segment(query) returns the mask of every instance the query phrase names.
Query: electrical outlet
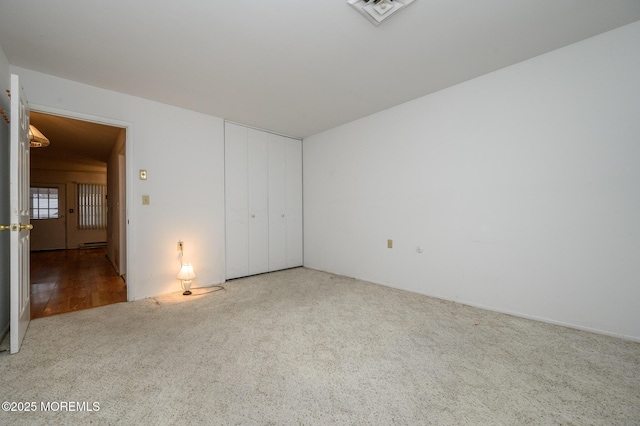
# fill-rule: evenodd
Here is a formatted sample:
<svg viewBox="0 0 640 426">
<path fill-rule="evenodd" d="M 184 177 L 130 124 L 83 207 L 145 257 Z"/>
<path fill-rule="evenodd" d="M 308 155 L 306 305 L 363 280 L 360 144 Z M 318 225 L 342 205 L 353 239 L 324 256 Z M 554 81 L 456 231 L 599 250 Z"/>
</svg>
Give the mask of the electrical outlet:
<svg viewBox="0 0 640 426">
<path fill-rule="evenodd" d="M 184 249 L 184 245 L 183 241 L 178 241 L 177 246 L 177 250 L 182 252 Z"/>
</svg>

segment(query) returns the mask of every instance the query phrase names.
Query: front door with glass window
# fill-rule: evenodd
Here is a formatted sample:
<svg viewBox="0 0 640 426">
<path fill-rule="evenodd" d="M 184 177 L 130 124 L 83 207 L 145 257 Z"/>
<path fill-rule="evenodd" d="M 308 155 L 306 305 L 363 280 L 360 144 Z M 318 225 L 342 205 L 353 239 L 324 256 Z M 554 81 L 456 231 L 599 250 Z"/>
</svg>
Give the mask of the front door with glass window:
<svg viewBox="0 0 640 426">
<path fill-rule="evenodd" d="M 65 184 L 40 184 L 32 183 L 30 190 L 31 223 L 33 224 L 33 229 L 31 233 L 31 251 L 66 249 L 65 195 Z"/>
</svg>

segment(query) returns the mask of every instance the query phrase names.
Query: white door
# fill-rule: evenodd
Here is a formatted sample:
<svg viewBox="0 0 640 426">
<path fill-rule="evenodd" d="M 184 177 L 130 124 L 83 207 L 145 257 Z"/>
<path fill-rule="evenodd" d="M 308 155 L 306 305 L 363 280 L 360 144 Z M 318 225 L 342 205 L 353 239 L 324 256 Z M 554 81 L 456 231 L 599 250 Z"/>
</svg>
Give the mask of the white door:
<svg viewBox="0 0 640 426">
<path fill-rule="evenodd" d="M 234 278 L 303 265 L 302 252 L 302 146 L 301 141 L 227 122 L 225 126 L 225 198 L 226 220 L 226 279 Z"/>
<path fill-rule="evenodd" d="M 226 220 L 226 251 L 225 255 L 226 261 L 226 279 L 231 279 L 249 275 L 249 246 L 248 221 L 249 217 L 248 206 L 248 165 L 247 160 L 248 152 L 247 139 L 248 135 L 246 127 L 230 123 L 225 123 L 225 198 Z"/>
<path fill-rule="evenodd" d="M 272 139 L 269 143 L 268 161 L 269 165 L 268 181 L 269 185 L 268 192 L 269 214 L 269 271 L 275 271 L 287 268 L 286 255 L 286 207 L 287 203 L 286 194 L 286 138 L 274 135 Z"/>
<path fill-rule="evenodd" d="M 31 196 L 30 194 L 31 201 L 30 208 L 32 217 L 37 220 L 33 221 L 34 228 L 31 233 L 30 238 L 30 247 L 32 251 L 66 249 L 66 221 L 65 217 L 66 205 L 65 200 L 66 184 L 43 184 L 31 183 L 30 188 Z"/>
<path fill-rule="evenodd" d="M 269 271 L 269 231 L 268 188 L 268 157 L 269 133 L 248 129 L 248 185 L 249 233 L 248 237 L 249 251 L 249 276 Z"/>
<path fill-rule="evenodd" d="M 10 339 L 11 353 L 18 353 L 30 320 L 30 222 L 29 209 L 30 159 L 29 155 L 30 151 L 28 131 L 29 127 L 29 109 L 17 76 L 11 74 L 11 103 L 10 144 L 9 148 L 10 160 L 10 219 L 11 223 L 10 248 L 10 284 L 11 290 Z"/>
<path fill-rule="evenodd" d="M 289 268 L 303 265 L 303 187 L 302 162 L 302 142 L 298 140 L 287 138 L 286 143 L 286 209 L 285 213 L 286 219 L 286 267 Z"/>
</svg>

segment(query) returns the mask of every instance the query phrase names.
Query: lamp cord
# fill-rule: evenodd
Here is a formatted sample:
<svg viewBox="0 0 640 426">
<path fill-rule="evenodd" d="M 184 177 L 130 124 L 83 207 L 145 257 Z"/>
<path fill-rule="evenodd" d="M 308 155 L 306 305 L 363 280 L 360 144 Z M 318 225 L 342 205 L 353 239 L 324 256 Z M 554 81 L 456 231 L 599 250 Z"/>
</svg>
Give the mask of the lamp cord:
<svg viewBox="0 0 640 426">
<path fill-rule="evenodd" d="M 216 291 L 226 290 L 225 286 L 219 285 L 213 285 L 215 286 L 207 287 L 195 288 L 191 288 L 192 291 L 201 289 L 210 288 L 215 289 L 209 291 L 197 293 L 193 292 L 191 296 L 196 296 L 205 295 L 211 293 L 218 292 Z"/>
<path fill-rule="evenodd" d="M 212 290 L 195 294 L 197 293 L 192 293 L 193 296 L 198 296 L 207 294 L 223 290 L 226 288 L 221 285 L 213 285 L 215 286 L 207 287 L 203 287 L 206 288 L 215 288 L 215 290 Z M 180 253 L 180 258 L 181 268 L 183 265 L 183 257 L 184 255 L 183 246 L 181 246 Z M 182 290 L 185 290 L 184 285 L 184 281 L 180 280 Z M 191 287 L 191 291 L 192 290 L 202 289 L 201 288 L 197 288 Z"/>
</svg>

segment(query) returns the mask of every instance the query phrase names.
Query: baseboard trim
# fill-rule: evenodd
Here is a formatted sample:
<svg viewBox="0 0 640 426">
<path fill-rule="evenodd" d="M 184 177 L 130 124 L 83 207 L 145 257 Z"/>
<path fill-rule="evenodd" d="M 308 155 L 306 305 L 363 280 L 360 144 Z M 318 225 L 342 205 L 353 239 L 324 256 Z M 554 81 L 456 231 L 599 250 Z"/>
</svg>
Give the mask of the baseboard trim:
<svg viewBox="0 0 640 426">
<path fill-rule="evenodd" d="M 625 334 L 592 327 L 585 326 L 538 316 L 493 307 L 475 303 L 459 299 L 454 299 L 410 290 L 385 284 L 377 283 L 373 283 L 380 285 L 401 290 L 413 292 L 426 296 L 461 304 L 468 306 L 493 312 L 505 314 L 517 317 L 540 322 L 574 329 L 626 340 L 636 342 L 640 342 L 640 337 Z"/>
<path fill-rule="evenodd" d="M 588 332 L 640 343 L 640 336 L 634 336 L 602 329 L 580 325 L 522 313 L 493 307 L 475 303 L 459 299 L 454 299 L 440 295 L 436 295 L 400 287 L 385 283 L 377 282 L 370 279 L 359 277 L 352 277 L 335 273 L 333 272 L 305 266 L 307 268 L 355 279 L 386 287 L 409 292 L 421 295 L 464 305 L 488 311 L 500 313 L 526 319 Z"/>
</svg>

